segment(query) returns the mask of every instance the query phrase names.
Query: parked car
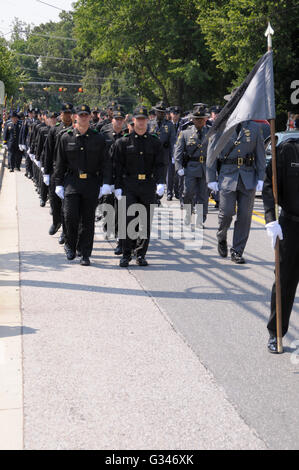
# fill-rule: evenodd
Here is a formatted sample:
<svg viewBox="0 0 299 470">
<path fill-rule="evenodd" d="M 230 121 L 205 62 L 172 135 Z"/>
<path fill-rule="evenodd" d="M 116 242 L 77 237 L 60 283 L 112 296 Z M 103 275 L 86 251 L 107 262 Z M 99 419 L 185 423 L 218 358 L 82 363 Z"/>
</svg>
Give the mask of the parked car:
<svg viewBox="0 0 299 470">
<path fill-rule="evenodd" d="M 277 146 L 282 142 L 290 138 L 298 138 L 299 140 L 299 130 L 294 130 L 296 131 L 290 131 L 276 132 L 275 137 L 276 135 L 276 146 Z M 268 162 L 272 158 L 271 137 L 269 137 L 264 141 L 266 157 L 266 162 Z"/>
</svg>

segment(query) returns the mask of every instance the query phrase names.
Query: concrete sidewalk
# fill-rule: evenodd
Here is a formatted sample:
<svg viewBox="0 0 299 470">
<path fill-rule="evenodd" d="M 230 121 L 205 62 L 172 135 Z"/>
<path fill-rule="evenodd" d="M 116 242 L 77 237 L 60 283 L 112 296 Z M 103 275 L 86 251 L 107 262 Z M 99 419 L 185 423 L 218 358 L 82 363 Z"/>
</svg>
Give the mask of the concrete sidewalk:
<svg viewBox="0 0 299 470">
<path fill-rule="evenodd" d="M 3 193 L 0 198 L 0 214 L 11 214 L 15 222 L 6 227 L 9 233 L 1 247 L 3 275 L 1 279 L 4 292 L 10 288 L 10 299 L 18 299 L 17 284 L 18 264 L 14 264 L 20 255 L 20 275 L 23 336 L 23 391 L 21 379 L 6 384 L 10 389 L 9 396 L 24 397 L 24 424 L 21 419 L 13 424 L 15 436 L 15 448 L 21 445 L 26 449 L 165 449 L 169 450 L 190 449 L 265 449 L 265 445 L 240 417 L 212 376 L 174 328 L 167 315 L 146 292 L 128 269 L 120 269 L 109 243 L 96 241 L 90 268 L 81 267 L 76 260 L 68 263 L 57 241 L 58 235 L 51 237 L 47 234 L 50 223 L 48 207 L 42 209 L 31 182 L 18 173 L 6 174 L 4 178 Z M 19 312 L 13 311 L 16 316 L 13 323 L 12 311 L 6 308 L 0 311 L 0 323 L 4 341 L 14 350 L 13 359 L 20 363 Z M 16 214 L 12 200 L 16 184 L 19 231 L 19 250 L 16 243 L 18 232 Z M 8 335 L 5 329 L 6 323 L 16 326 L 13 337 Z M 1 372 L 1 382 L 8 382 L 4 368 Z M 1 429 L 9 425 L 2 413 Z M 1 435 L 0 449 L 9 445 Z M 24 443 L 19 440 L 24 428 Z M 20 403 L 16 400 L 17 410 L 21 410 Z M 4 407 L 1 398 L 0 411 Z M 18 344 L 12 344 L 16 337 Z"/>
</svg>

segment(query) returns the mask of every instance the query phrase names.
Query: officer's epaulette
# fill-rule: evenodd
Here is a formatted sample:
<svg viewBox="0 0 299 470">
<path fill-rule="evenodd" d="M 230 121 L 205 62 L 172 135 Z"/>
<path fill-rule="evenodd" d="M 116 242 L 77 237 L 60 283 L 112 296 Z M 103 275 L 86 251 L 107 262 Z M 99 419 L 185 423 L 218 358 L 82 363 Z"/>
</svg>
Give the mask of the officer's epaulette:
<svg viewBox="0 0 299 470">
<path fill-rule="evenodd" d="M 152 133 L 149 135 L 156 137 L 158 139 L 159 139 L 158 135 L 154 133 Z"/>
<path fill-rule="evenodd" d="M 96 129 L 91 129 L 92 132 L 96 134 L 99 134 L 99 131 Z"/>
<path fill-rule="evenodd" d="M 65 131 L 65 132 L 69 134 L 73 133 L 73 129 L 71 128 Z"/>
<path fill-rule="evenodd" d="M 56 127 L 60 125 L 62 123 L 58 122 L 55 124 Z"/>
<path fill-rule="evenodd" d="M 131 134 L 127 133 L 126 133 L 122 136 L 125 137 L 127 137 Z"/>
</svg>

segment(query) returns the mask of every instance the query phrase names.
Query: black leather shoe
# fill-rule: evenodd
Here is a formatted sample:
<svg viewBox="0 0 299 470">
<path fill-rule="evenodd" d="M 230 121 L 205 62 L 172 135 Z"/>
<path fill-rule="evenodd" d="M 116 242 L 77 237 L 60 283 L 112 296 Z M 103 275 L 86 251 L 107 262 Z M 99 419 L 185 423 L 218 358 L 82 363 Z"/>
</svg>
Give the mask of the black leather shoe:
<svg viewBox="0 0 299 470">
<path fill-rule="evenodd" d="M 119 255 L 123 254 L 123 251 L 121 246 L 119 245 L 118 244 L 115 250 L 114 249 L 114 253 L 115 255 Z"/>
<path fill-rule="evenodd" d="M 231 261 L 235 262 L 237 264 L 245 264 L 245 259 L 238 253 L 236 251 L 232 250 L 231 253 Z"/>
<path fill-rule="evenodd" d="M 9 172 L 14 172 L 14 169 L 10 169 Z"/>
<path fill-rule="evenodd" d="M 49 230 L 49 235 L 53 235 L 58 231 L 61 226 L 61 223 L 57 224 L 56 227 L 53 223 L 51 226 Z"/>
<path fill-rule="evenodd" d="M 129 257 L 125 257 L 121 258 L 119 265 L 121 267 L 127 267 L 129 266 L 129 262 L 130 262 L 132 258 L 131 257 L 127 258 Z"/>
<path fill-rule="evenodd" d="M 40 207 L 45 207 L 46 203 L 46 202 L 41 199 L 40 200 Z"/>
<path fill-rule="evenodd" d="M 225 240 L 218 242 L 218 253 L 219 253 L 221 257 L 226 258 L 228 255 L 227 241 Z"/>
<path fill-rule="evenodd" d="M 146 260 L 143 256 L 138 256 L 136 260 L 136 264 L 139 266 L 148 266 L 148 262 Z"/>
<path fill-rule="evenodd" d="M 80 260 L 80 265 L 85 266 L 90 266 L 90 261 L 89 257 L 82 256 Z"/>
<path fill-rule="evenodd" d="M 167 197 L 167 201 L 172 201 L 172 196 L 168 195 Z"/>
<path fill-rule="evenodd" d="M 58 240 L 58 243 L 62 245 L 66 242 L 65 241 L 64 233 L 62 232 Z"/>
<path fill-rule="evenodd" d="M 66 255 L 68 260 L 72 260 L 75 259 L 76 255 L 76 254 L 72 249 L 65 245 L 64 248 Z"/>
<path fill-rule="evenodd" d="M 267 347 L 269 352 L 273 354 L 280 354 L 278 353 L 277 338 L 275 336 L 271 335 L 270 335 Z"/>
</svg>

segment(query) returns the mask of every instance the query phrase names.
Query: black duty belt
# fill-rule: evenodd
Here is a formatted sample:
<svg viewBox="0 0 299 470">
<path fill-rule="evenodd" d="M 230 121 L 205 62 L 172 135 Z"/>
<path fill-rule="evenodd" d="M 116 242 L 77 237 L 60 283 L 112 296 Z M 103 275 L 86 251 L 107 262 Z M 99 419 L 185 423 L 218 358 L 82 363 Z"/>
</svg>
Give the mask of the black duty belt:
<svg viewBox="0 0 299 470">
<path fill-rule="evenodd" d="M 206 162 L 206 158 L 205 156 L 201 156 L 196 158 L 194 157 L 189 157 L 188 161 L 198 162 L 200 163 L 204 163 Z"/>
<path fill-rule="evenodd" d="M 153 178 L 153 174 L 126 174 L 122 176 L 124 177 L 122 178 L 132 178 L 136 179 L 140 181 L 148 180 Z"/>
<path fill-rule="evenodd" d="M 295 216 L 291 214 L 287 213 L 284 211 L 282 211 L 281 214 L 282 217 L 286 218 L 295 222 L 299 223 L 299 216 Z"/>
<path fill-rule="evenodd" d="M 94 173 L 86 173 L 82 171 L 78 170 L 78 172 L 71 170 L 69 170 L 68 173 L 79 178 L 80 179 L 85 180 L 89 178 L 94 178 L 99 176 L 99 174 L 98 172 Z"/>
<path fill-rule="evenodd" d="M 221 164 L 232 165 L 237 165 L 238 167 L 245 166 L 252 167 L 255 161 L 255 158 L 253 157 L 238 157 L 236 158 L 232 158 L 230 159 L 228 158 L 220 161 Z"/>
</svg>

